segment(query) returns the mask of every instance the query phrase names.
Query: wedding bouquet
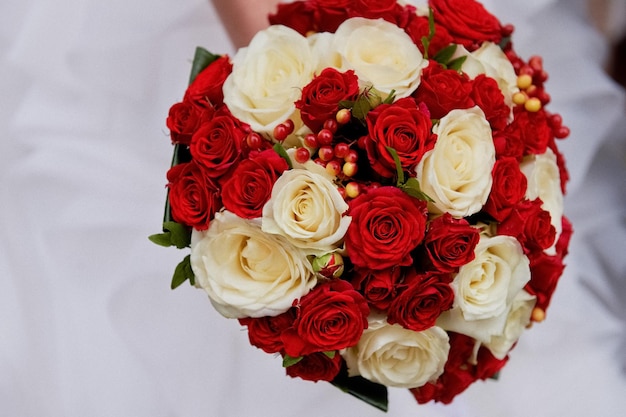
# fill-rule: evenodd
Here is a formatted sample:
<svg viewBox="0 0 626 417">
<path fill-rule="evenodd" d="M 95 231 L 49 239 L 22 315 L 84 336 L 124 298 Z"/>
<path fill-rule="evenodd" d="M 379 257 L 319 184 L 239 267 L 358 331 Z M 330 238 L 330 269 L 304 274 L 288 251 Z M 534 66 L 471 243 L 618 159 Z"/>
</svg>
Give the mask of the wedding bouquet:
<svg viewBox="0 0 626 417">
<path fill-rule="evenodd" d="M 496 377 L 525 328 L 543 320 L 562 270 L 572 228 L 563 214 L 563 197 L 568 175 L 556 142 L 570 133 L 558 114 L 547 111 L 550 98 L 544 86 L 547 76 L 539 56 L 525 61 L 515 53 L 511 40 L 513 26 L 503 25 L 475 0 L 431 0 L 421 8 L 393 0 L 304 0 L 279 5 L 268 26 L 232 58 L 197 49 L 189 86 L 182 101 L 172 106 L 167 121 L 175 151 L 171 169 L 167 172 L 168 194 L 163 232 L 150 237 L 156 243 L 191 250 L 175 270 L 172 289 L 187 281 L 205 291 L 217 311 L 247 327 L 250 343 L 268 353 L 281 355 L 287 375 L 313 381 L 327 381 L 382 409 L 387 409 L 387 387 L 408 388 L 420 404 L 431 400 L 447 403 L 476 380 Z"/>
</svg>

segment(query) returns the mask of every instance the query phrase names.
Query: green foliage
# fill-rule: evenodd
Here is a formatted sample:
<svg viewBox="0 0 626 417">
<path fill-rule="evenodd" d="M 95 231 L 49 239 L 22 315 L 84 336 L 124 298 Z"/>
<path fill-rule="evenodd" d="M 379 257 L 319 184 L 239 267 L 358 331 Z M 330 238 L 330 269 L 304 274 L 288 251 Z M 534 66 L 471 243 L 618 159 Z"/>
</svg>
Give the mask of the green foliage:
<svg viewBox="0 0 626 417">
<path fill-rule="evenodd" d="M 187 255 L 177 266 L 174 273 L 171 284 L 171 289 L 174 289 L 181 285 L 186 281 L 189 280 L 191 285 L 195 285 L 195 275 L 191 267 L 190 260 L 190 255 Z"/>
<path fill-rule="evenodd" d="M 189 81 L 189 85 L 194 81 L 198 74 L 208 67 L 209 65 L 220 57 L 220 55 L 216 55 L 201 47 L 197 47 L 195 51 L 194 57 L 193 61 Z"/>
<path fill-rule="evenodd" d="M 150 235 L 149 240 L 158 245 L 166 247 L 174 246 L 180 249 L 187 247 L 189 247 L 191 239 L 191 230 L 182 224 L 172 221 L 167 221 L 163 223 L 163 233 Z"/>
<path fill-rule="evenodd" d="M 385 147 L 390 154 L 394 160 L 396 168 L 397 174 L 397 182 L 396 186 L 402 190 L 407 194 L 415 198 L 422 200 L 429 201 L 434 201 L 429 196 L 422 191 L 418 180 L 413 177 L 409 177 L 408 180 L 405 180 L 405 174 L 401 164 L 401 162 L 397 153 L 392 147 Z"/>
</svg>

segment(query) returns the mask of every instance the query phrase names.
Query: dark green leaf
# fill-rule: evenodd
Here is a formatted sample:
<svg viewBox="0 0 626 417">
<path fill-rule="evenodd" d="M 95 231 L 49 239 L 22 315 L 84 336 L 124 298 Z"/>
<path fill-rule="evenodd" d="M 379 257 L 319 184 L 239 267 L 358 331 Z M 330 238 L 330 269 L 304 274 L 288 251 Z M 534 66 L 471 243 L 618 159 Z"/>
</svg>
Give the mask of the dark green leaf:
<svg viewBox="0 0 626 417">
<path fill-rule="evenodd" d="M 286 354 L 285 355 L 283 359 L 283 367 L 285 367 L 286 368 L 294 365 L 301 361 L 303 358 L 302 356 L 294 358 Z"/>
<path fill-rule="evenodd" d="M 499 380 L 500 374 L 500 372 L 497 372 L 490 377 L 489 378 L 493 380 Z"/>
<path fill-rule="evenodd" d="M 282 145 L 281 143 L 275 143 L 273 147 L 274 151 L 286 161 L 288 165 L 289 169 L 293 169 L 293 165 L 291 160 L 288 154 L 285 149 Z"/>
<path fill-rule="evenodd" d="M 404 184 L 404 173 L 403 169 L 401 165 L 401 162 L 397 153 L 392 147 L 387 146 L 386 148 L 392 157 L 395 163 L 397 174 L 397 186 L 400 187 Z"/>
<path fill-rule="evenodd" d="M 191 285 L 195 285 L 195 276 L 191 267 L 190 260 L 190 255 L 187 255 L 177 266 L 174 273 L 171 284 L 171 289 L 175 289 L 189 279 Z"/>
<path fill-rule="evenodd" d="M 429 28 L 429 33 L 427 37 L 425 36 L 421 38 L 421 42 L 424 48 L 424 58 L 428 60 L 428 52 L 430 44 L 435 34 L 435 27 L 434 14 L 432 8 L 429 8 L 429 14 L 428 18 Z"/>
<path fill-rule="evenodd" d="M 205 49 L 201 47 L 197 47 L 195 52 L 190 75 L 189 84 L 190 84 L 194 81 L 198 74 L 208 67 L 210 64 L 220 57 L 220 56 L 211 53 Z"/>
<path fill-rule="evenodd" d="M 388 397 L 387 388 L 383 385 L 369 381 L 359 376 L 352 377 L 348 377 L 347 373 L 344 368 L 340 373 L 331 383 L 338 388 L 345 392 L 350 394 L 371 405 L 385 412 L 388 412 Z"/>
<path fill-rule="evenodd" d="M 463 64 L 467 58 L 467 56 L 462 56 L 460 57 L 455 59 L 449 62 L 448 61 L 447 67 L 456 71 L 460 72 Z"/>
<path fill-rule="evenodd" d="M 361 95 L 355 102 L 352 109 L 352 115 L 356 118 L 362 121 L 366 120 L 367 113 L 373 108 L 369 99 L 365 95 Z"/>
<path fill-rule="evenodd" d="M 421 190 L 419 182 L 415 177 L 411 177 L 400 187 L 404 192 L 413 197 L 422 200 L 430 202 L 434 202 L 434 200 Z"/>
<path fill-rule="evenodd" d="M 163 222 L 163 233 L 149 236 L 149 239 L 154 243 L 158 245 L 167 247 L 171 246 L 175 246 L 180 249 L 187 247 L 190 245 L 191 230 L 186 227 L 173 221 Z"/>
<path fill-rule="evenodd" d="M 457 47 L 457 45 L 456 44 L 452 44 L 445 48 L 444 48 L 437 52 L 433 59 L 439 63 L 445 65 L 447 65 L 450 60 L 456 51 Z"/>
<path fill-rule="evenodd" d="M 330 359 L 334 359 L 335 355 L 336 355 L 336 351 L 327 351 L 322 353 L 324 353 L 324 355 L 325 355 Z"/>
</svg>

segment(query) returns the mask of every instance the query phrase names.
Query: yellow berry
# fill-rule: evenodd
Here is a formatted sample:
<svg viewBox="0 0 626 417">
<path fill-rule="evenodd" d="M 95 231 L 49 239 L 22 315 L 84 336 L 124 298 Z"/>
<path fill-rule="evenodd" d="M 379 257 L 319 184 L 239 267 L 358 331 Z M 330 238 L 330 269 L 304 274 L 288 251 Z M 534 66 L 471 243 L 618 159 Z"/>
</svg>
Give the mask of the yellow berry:
<svg viewBox="0 0 626 417">
<path fill-rule="evenodd" d="M 542 107 L 541 101 L 537 98 L 536 97 L 532 97 L 527 100 L 524 104 L 526 110 L 530 112 L 538 112 Z"/>
<path fill-rule="evenodd" d="M 532 321 L 537 322 L 541 322 L 546 319 L 545 318 L 546 315 L 544 310 L 540 308 L 537 307 L 533 309 L 531 316 Z"/>
<path fill-rule="evenodd" d="M 518 105 L 522 105 L 525 103 L 528 98 L 525 93 L 521 92 L 518 92 L 514 94 L 512 98 L 514 104 Z"/>
<path fill-rule="evenodd" d="M 532 85 L 532 80 L 533 82 L 532 76 L 528 74 L 522 74 L 517 77 L 517 85 L 520 89 L 524 90 L 528 88 Z"/>
</svg>

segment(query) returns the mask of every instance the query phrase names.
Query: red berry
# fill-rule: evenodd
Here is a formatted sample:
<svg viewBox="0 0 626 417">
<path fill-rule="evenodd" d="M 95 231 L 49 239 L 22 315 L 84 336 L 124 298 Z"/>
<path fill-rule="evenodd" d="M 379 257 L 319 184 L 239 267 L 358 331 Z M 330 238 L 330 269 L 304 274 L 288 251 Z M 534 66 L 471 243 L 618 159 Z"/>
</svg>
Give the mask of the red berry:
<svg viewBox="0 0 626 417">
<path fill-rule="evenodd" d="M 348 109 L 342 109 L 337 112 L 336 117 L 336 121 L 340 124 L 344 124 L 348 123 L 351 119 L 351 111 Z"/>
<path fill-rule="evenodd" d="M 332 147 L 330 146 L 321 146 L 318 151 L 318 155 L 321 160 L 326 162 L 331 161 L 334 157 L 334 151 Z"/>
<path fill-rule="evenodd" d="M 276 140 L 280 142 L 282 142 L 286 139 L 289 134 L 288 128 L 289 127 L 282 123 L 276 126 L 273 131 L 273 135 Z"/>
<path fill-rule="evenodd" d="M 330 145 L 332 142 L 333 138 L 333 134 L 329 129 L 323 128 L 325 129 L 320 130 L 317 135 L 317 140 L 320 145 Z"/>
<path fill-rule="evenodd" d="M 310 148 L 315 148 L 319 147 L 319 144 L 316 135 L 310 133 L 306 135 L 305 135 L 303 140 L 305 145 Z"/>
<path fill-rule="evenodd" d="M 348 163 L 356 163 L 358 160 L 358 153 L 354 150 L 351 149 L 348 153 L 344 158 L 344 161 Z"/>
<path fill-rule="evenodd" d="M 523 65 L 519 70 L 519 74 L 517 75 L 525 75 L 525 74 L 533 76 L 532 75 L 534 74 L 534 70 L 528 65 Z"/>
<path fill-rule="evenodd" d="M 360 194 L 361 190 L 359 183 L 352 181 L 345 185 L 346 195 L 351 198 L 356 198 Z"/>
<path fill-rule="evenodd" d="M 559 126 L 561 127 L 557 128 L 554 132 L 555 137 L 559 139 L 563 139 L 569 136 L 570 132 L 570 129 L 566 126 Z"/>
<path fill-rule="evenodd" d="M 346 192 L 345 188 L 341 187 L 338 187 L 337 189 L 342 198 L 345 199 L 346 197 Z"/>
<path fill-rule="evenodd" d="M 338 174 L 342 171 L 342 167 L 341 164 L 338 160 L 334 159 L 330 161 L 329 161 L 326 166 L 326 170 L 330 175 L 335 176 L 340 175 Z"/>
<path fill-rule="evenodd" d="M 543 70 L 543 61 L 541 57 L 541 56 L 536 55 L 531 57 L 529 61 L 529 65 L 531 68 L 537 72 L 539 72 Z"/>
<path fill-rule="evenodd" d="M 341 142 L 335 145 L 334 149 L 335 157 L 342 159 L 346 157 L 350 151 L 350 147 L 347 143 Z"/>
<path fill-rule="evenodd" d="M 317 158 L 313 161 L 317 164 L 325 168 L 327 163 L 328 162 L 326 162 L 319 158 Z"/>
<path fill-rule="evenodd" d="M 253 150 L 255 150 L 260 149 L 262 145 L 263 139 L 259 134 L 255 132 L 250 132 L 246 137 L 246 142 L 249 148 Z"/>
<path fill-rule="evenodd" d="M 506 24 L 501 28 L 501 32 L 502 36 L 506 37 L 512 35 L 514 31 L 514 25 L 510 24 Z"/>
<path fill-rule="evenodd" d="M 310 158 L 310 153 L 308 149 L 303 147 L 301 147 L 296 150 L 295 154 L 295 158 L 298 163 L 303 164 L 309 160 Z"/>
<path fill-rule="evenodd" d="M 554 113 L 556 114 L 550 114 L 548 121 L 549 125 L 553 128 L 557 128 L 561 127 L 562 123 L 562 116 L 559 114 Z"/>
<path fill-rule="evenodd" d="M 343 166 L 342 170 L 343 174 L 349 177 L 355 176 L 358 170 L 358 165 L 354 162 L 346 162 Z"/>
<path fill-rule="evenodd" d="M 286 127 L 288 135 L 294 132 L 295 127 L 294 123 L 291 119 L 287 119 L 283 124 Z"/>
<path fill-rule="evenodd" d="M 331 133 L 335 134 L 338 128 L 338 123 L 336 120 L 332 119 L 329 119 L 324 122 L 323 127 L 324 129 L 328 129 Z"/>
</svg>

